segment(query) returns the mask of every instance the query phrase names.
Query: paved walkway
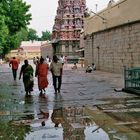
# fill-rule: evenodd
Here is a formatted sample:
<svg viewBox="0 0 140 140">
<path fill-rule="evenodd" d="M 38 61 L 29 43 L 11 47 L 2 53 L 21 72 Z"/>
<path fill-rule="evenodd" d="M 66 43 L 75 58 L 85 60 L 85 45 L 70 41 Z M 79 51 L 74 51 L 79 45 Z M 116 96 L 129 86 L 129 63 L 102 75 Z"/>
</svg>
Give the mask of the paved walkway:
<svg viewBox="0 0 140 140">
<path fill-rule="evenodd" d="M 64 68 L 66 70 L 64 71 L 62 88 L 62 92 L 61 94 L 64 100 L 67 104 L 76 105 L 93 105 L 100 104 L 104 103 L 105 100 L 110 98 L 114 99 L 118 99 L 122 98 L 122 99 L 127 98 L 138 97 L 135 95 L 130 94 L 123 92 L 115 92 L 114 89 L 122 89 L 123 87 L 123 75 L 119 74 L 115 74 L 106 72 L 99 71 L 95 71 L 91 73 L 85 73 L 85 72 L 84 68 L 81 68 L 80 65 L 79 65 L 77 70 L 71 70 L 71 65 L 70 65 Z"/>
<path fill-rule="evenodd" d="M 8 64 L 0 65 L 0 125 L 0 139 L 3 138 L 7 139 L 7 132 L 3 131 L 6 130 L 13 132 L 13 137 L 21 133 L 21 131 L 17 129 L 17 125 L 26 126 L 30 126 L 30 130 L 27 132 L 25 132 L 26 136 L 26 140 L 32 140 L 45 139 L 50 140 L 56 138 L 58 140 L 68 139 L 73 136 L 74 137 L 79 136 L 81 140 L 85 137 L 89 140 L 95 139 L 96 140 L 111 140 L 118 139 L 123 140 L 125 136 L 127 140 L 131 140 L 132 138 L 138 140 L 140 127 L 139 126 L 140 100 L 139 96 L 133 94 L 129 94 L 124 92 L 114 92 L 114 87 L 119 89 L 123 88 L 123 76 L 119 74 L 107 73 L 108 72 L 95 71 L 91 73 L 85 73 L 85 70 L 78 65 L 78 70 L 72 70 L 70 64 L 64 65 L 63 78 L 61 93 L 56 96 L 55 97 L 52 81 L 51 73 L 49 72 L 48 78 L 49 80 L 49 85 L 46 91 L 46 96 L 40 97 L 39 92 L 37 85 L 37 78 L 34 78 L 34 90 L 31 97 L 25 97 L 25 93 L 23 85 L 22 80 L 13 81 L 11 69 L 9 68 Z M 58 130 L 54 127 L 55 123 L 52 118 L 52 114 L 56 114 L 56 119 L 61 120 Z M 44 116 L 44 114 L 39 115 L 41 111 L 48 112 L 48 117 Z M 15 126 L 11 130 L 11 125 L 5 125 L 6 120 L 6 124 L 10 124 L 9 121 Z M 46 124 L 45 128 L 41 126 L 43 120 Z M 21 135 L 17 136 L 19 139 L 25 136 L 23 132 L 23 136 Z M 8 128 L 3 129 L 2 126 L 6 127 L 8 126 Z M 34 68 L 36 67 L 32 64 Z M 59 117 L 57 116 L 59 113 Z"/>
<path fill-rule="evenodd" d="M 60 94 L 63 101 L 63 105 L 91 105 L 100 104 L 104 103 L 104 100 L 110 98 L 117 98 L 115 99 L 124 98 L 129 98 L 138 97 L 135 95 L 122 92 L 115 92 L 114 90 L 115 88 L 119 89 L 123 88 L 123 75 L 119 74 L 108 73 L 108 72 L 95 71 L 91 73 L 85 73 L 85 70 L 78 65 L 78 69 L 77 70 L 73 70 L 71 69 L 72 65 L 68 64 L 64 66 L 63 76 L 63 80 L 62 85 L 61 94 Z M 9 96 L 10 93 L 10 95 L 17 94 L 23 98 L 24 98 L 24 89 L 23 85 L 22 80 L 13 81 L 11 69 L 9 68 L 8 64 L 3 64 L 0 68 L 0 88 L 1 86 L 0 92 L 2 92 Z M 53 89 L 51 73 L 49 72 L 48 78 L 49 80 L 49 85 L 46 91 L 46 96 L 51 99 L 51 102 L 54 97 L 54 89 Z M 32 93 L 33 96 L 38 97 L 39 93 L 37 85 L 37 78 L 34 78 L 35 83 L 34 87 L 34 91 Z M 34 68 L 36 67 L 32 64 Z"/>
</svg>

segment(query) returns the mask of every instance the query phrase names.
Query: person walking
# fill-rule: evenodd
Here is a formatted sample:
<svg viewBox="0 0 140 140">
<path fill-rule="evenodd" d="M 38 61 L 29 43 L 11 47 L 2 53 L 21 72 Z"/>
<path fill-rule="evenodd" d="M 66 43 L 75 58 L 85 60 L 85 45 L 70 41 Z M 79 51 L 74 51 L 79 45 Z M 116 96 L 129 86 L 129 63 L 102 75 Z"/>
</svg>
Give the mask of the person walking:
<svg viewBox="0 0 140 140">
<path fill-rule="evenodd" d="M 30 92 L 33 91 L 34 80 L 33 79 L 33 72 L 34 72 L 33 68 L 28 62 L 28 60 L 24 60 L 24 64 L 22 66 L 20 71 L 19 80 L 20 80 L 22 75 L 23 75 L 23 79 L 24 87 L 26 92 L 26 96 L 28 96 L 32 93 Z"/>
<path fill-rule="evenodd" d="M 3 64 L 2 55 L 0 55 L 0 65 L 2 65 Z"/>
<path fill-rule="evenodd" d="M 48 74 L 48 70 L 49 68 L 47 63 L 44 63 L 44 59 L 45 58 L 41 57 L 39 63 L 37 64 L 36 69 L 35 76 L 38 77 L 38 87 L 40 91 L 40 95 L 44 94 L 43 93 L 43 90 L 45 94 L 45 88 L 49 87 L 48 86 L 48 80 L 47 76 Z"/>
<path fill-rule="evenodd" d="M 11 61 L 10 59 L 9 66 L 10 67 L 12 67 L 12 71 L 14 80 L 16 80 L 18 67 L 19 65 L 19 61 L 15 58 L 17 57 L 13 57 Z"/>
<path fill-rule="evenodd" d="M 37 65 L 36 64 L 36 58 L 34 56 L 33 60 L 33 64 Z"/>
<path fill-rule="evenodd" d="M 63 67 L 64 63 L 64 56 L 62 54 L 59 59 L 59 61 L 62 65 Z"/>
<path fill-rule="evenodd" d="M 60 93 L 61 86 L 62 80 L 62 67 L 63 69 L 62 63 L 59 63 L 58 60 L 57 56 L 55 55 L 54 54 L 53 59 L 50 65 L 50 70 L 52 74 L 53 82 L 54 89 L 56 94 L 57 92 Z"/>
<path fill-rule="evenodd" d="M 49 59 L 50 59 L 48 55 L 46 57 L 46 63 L 48 64 L 49 63 Z"/>
<path fill-rule="evenodd" d="M 64 125 L 64 120 L 63 107 L 62 96 L 60 95 L 56 96 L 55 96 L 54 100 L 55 98 L 55 100 L 52 114 L 51 115 L 51 119 L 54 124 L 54 127 L 57 127 L 55 128 L 59 127 L 60 123 L 62 127 L 63 123 Z"/>
</svg>

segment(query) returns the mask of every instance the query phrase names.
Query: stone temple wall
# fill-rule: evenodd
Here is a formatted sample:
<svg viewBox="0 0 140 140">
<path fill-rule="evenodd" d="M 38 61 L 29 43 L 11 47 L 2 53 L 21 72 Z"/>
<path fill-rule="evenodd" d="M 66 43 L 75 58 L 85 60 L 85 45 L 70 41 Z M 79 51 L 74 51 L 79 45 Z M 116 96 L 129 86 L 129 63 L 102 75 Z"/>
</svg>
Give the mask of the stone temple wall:
<svg viewBox="0 0 140 140">
<path fill-rule="evenodd" d="M 98 69 L 105 71 L 113 72 L 118 73 L 122 73 L 123 71 L 123 66 L 132 67 L 140 67 L 140 22 L 135 22 L 133 23 L 124 25 L 116 27 L 106 30 L 99 32 L 94 33 L 86 37 L 85 45 L 86 47 L 85 55 L 85 59 L 87 62 L 87 64 L 95 63 Z"/>
<path fill-rule="evenodd" d="M 140 67 L 140 15 L 139 17 L 140 10 L 139 6 L 140 4 L 140 0 L 121 0 L 109 6 L 98 13 L 93 15 L 91 13 L 89 17 L 88 17 L 84 19 L 84 36 L 85 46 L 84 44 L 85 50 L 85 59 L 86 65 L 90 64 L 94 62 L 96 64 L 97 68 L 98 69 L 106 71 L 118 73 L 122 73 L 123 72 L 123 68 L 124 66 L 129 67 Z"/>
</svg>

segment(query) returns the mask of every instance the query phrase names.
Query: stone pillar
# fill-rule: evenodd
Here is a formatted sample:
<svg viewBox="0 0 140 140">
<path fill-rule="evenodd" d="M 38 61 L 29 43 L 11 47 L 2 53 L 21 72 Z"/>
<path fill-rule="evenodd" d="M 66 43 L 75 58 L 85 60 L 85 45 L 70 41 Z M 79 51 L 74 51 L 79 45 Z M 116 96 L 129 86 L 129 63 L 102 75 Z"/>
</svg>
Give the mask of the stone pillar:
<svg viewBox="0 0 140 140">
<path fill-rule="evenodd" d="M 72 45 L 69 45 L 69 52 L 72 52 Z"/>
<path fill-rule="evenodd" d="M 65 53 L 65 45 L 62 45 L 62 53 Z"/>
</svg>

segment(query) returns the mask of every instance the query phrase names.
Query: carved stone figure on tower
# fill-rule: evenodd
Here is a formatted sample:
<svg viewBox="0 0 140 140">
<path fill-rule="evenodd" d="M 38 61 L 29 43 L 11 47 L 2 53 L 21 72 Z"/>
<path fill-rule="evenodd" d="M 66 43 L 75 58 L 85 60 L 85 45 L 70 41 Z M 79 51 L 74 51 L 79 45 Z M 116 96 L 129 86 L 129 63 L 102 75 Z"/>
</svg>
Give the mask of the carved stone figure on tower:
<svg viewBox="0 0 140 140">
<path fill-rule="evenodd" d="M 73 50 L 76 49 L 78 43 L 80 45 L 79 43 L 80 41 L 79 35 L 77 31 L 77 27 L 79 31 L 81 30 L 83 26 L 83 22 L 84 10 L 86 6 L 85 5 L 85 0 L 58 0 L 58 6 L 56 14 L 57 14 L 55 18 L 55 24 L 59 25 L 59 31 L 57 26 L 53 26 L 57 28 L 53 28 L 53 33 L 51 34 L 57 34 L 57 38 L 60 38 L 60 41 L 55 44 L 54 44 L 56 48 L 58 46 L 58 51 L 61 51 L 61 49 L 59 50 L 62 46 L 61 44 L 65 44 L 65 46 L 69 46 L 69 43 L 72 42 Z M 60 53 L 62 52 L 57 52 Z"/>
</svg>

